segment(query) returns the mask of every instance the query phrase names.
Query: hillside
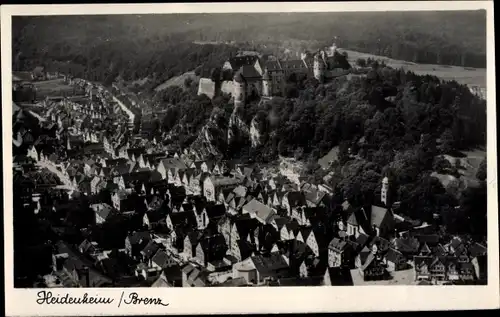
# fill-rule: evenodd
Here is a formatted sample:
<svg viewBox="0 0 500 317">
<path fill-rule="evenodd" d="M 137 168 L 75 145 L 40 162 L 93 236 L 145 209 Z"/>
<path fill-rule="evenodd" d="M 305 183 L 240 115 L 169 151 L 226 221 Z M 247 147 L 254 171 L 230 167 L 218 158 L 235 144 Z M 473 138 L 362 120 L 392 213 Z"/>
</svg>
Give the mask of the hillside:
<svg viewBox="0 0 500 317">
<path fill-rule="evenodd" d="M 180 86 L 180 87 L 184 86 L 185 81 L 188 80 L 196 81 L 200 78 L 199 77 L 195 75 L 194 71 L 190 71 L 177 76 L 171 78 L 165 82 L 157 86 L 155 89 L 156 92 L 160 91 L 172 86 Z"/>
<path fill-rule="evenodd" d="M 356 51 L 344 49 L 340 49 L 341 52 L 346 52 L 350 63 L 355 64 L 359 58 L 366 59 L 370 58 L 382 61 L 387 65 L 393 68 L 402 69 L 413 72 L 420 75 L 432 75 L 446 81 L 453 80 L 465 85 L 478 86 L 482 88 L 486 88 L 486 81 L 487 73 L 485 68 L 476 68 L 456 66 L 429 64 L 422 64 L 389 58 L 389 57 L 372 54 L 363 53 Z"/>
<path fill-rule="evenodd" d="M 321 13 L 253 14 L 189 14 L 90 16 L 72 16 L 14 17 L 13 22 L 13 67 L 20 70 L 31 69 L 35 65 L 71 61 L 72 70 L 103 81 L 118 76 L 132 80 L 141 79 L 153 74 L 157 77 L 156 84 L 160 84 L 170 78 L 191 70 L 203 63 L 211 64 L 217 62 L 217 56 L 221 50 L 226 57 L 235 48 L 232 42 L 224 45 L 195 45 L 193 41 L 238 42 L 238 46 L 251 50 L 262 45 L 272 52 L 279 53 L 292 42 L 302 46 L 311 46 L 312 42 L 320 46 L 330 45 L 334 39 L 339 47 L 419 63 L 456 65 L 470 67 L 485 67 L 486 53 L 486 26 L 485 11 L 444 12 L 391 12 Z"/>
</svg>

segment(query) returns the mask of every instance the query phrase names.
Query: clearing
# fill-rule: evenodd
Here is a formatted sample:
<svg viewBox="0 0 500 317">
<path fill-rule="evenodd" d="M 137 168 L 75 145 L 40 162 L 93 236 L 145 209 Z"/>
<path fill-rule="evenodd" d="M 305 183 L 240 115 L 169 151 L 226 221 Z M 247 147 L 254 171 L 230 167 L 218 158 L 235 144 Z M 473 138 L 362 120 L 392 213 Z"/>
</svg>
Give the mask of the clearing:
<svg viewBox="0 0 500 317">
<path fill-rule="evenodd" d="M 346 49 L 340 49 L 339 47 L 338 52 L 347 52 L 349 62 L 353 65 L 355 65 L 357 59 L 361 58 L 366 59 L 370 57 L 373 59 L 384 61 L 388 66 L 395 68 L 401 68 L 415 73 L 419 75 L 432 75 L 438 77 L 443 80 L 454 80 L 461 84 L 473 86 L 477 86 L 481 88 L 486 88 L 486 68 L 476 68 L 429 64 L 421 64 L 405 61 L 392 59 L 387 57 L 354 51 Z"/>
<path fill-rule="evenodd" d="M 155 88 L 155 91 L 160 91 L 172 86 L 179 86 L 183 87 L 184 86 L 184 82 L 187 78 L 191 78 L 195 82 L 198 78 L 199 77 L 195 75 L 194 71 L 190 71 L 181 75 L 173 77 L 168 80 L 162 84 L 161 84 Z"/>
<path fill-rule="evenodd" d="M 73 95 L 76 90 L 74 86 L 65 83 L 64 79 L 54 79 L 52 80 L 38 81 L 32 82 L 36 90 L 36 96 L 38 100 L 43 99 L 48 96 L 53 97 L 65 95 Z"/>
<path fill-rule="evenodd" d="M 457 161 L 459 161 L 461 166 L 460 171 L 461 176 L 460 179 L 468 186 L 477 186 L 479 183 L 476 177 L 477 172 L 479 168 L 481 162 L 486 156 L 486 151 L 479 149 L 463 152 L 464 157 L 459 157 L 448 155 L 444 155 L 442 156 L 454 166 Z M 432 175 L 440 180 L 442 184 L 446 187 L 452 182 L 458 180 L 451 175 L 439 174 L 435 172 Z"/>
<path fill-rule="evenodd" d="M 338 159 L 339 148 L 338 146 L 334 146 L 325 156 L 321 157 L 318 161 L 318 164 L 324 169 L 328 169 L 330 165 L 330 162 L 332 162 Z"/>
</svg>

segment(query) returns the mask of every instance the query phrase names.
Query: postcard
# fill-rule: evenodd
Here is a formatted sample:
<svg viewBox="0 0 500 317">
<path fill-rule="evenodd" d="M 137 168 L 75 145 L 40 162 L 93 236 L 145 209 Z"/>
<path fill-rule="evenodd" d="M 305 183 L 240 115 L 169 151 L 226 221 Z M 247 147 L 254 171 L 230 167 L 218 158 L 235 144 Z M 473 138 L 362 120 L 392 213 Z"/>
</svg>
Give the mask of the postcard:
<svg viewBox="0 0 500 317">
<path fill-rule="evenodd" d="M 6 315 L 13 316 L 50 316 L 207 314 L 449 310 L 499 308 L 499 282 L 495 68 L 493 3 L 489 1 L 399 2 L 223 3 L 34 5 L 1 6 L 2 64 L 3 171 Z"/>
</svg>

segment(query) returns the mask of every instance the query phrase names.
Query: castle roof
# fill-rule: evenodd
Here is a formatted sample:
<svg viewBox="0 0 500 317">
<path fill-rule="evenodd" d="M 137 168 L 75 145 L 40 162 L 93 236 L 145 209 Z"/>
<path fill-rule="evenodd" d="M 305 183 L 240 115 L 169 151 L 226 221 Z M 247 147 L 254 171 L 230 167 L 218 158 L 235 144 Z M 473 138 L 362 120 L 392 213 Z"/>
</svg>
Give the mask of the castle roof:
<svg viewBox="0 0 500 317">
<path fill-rule="evenodd" d="M 244 79 L 240 71 L 239 71 L 237 72 L 236 72 L 233 78 L 234 81 L 239 83 L 243 83 L 244 81 Z"/>
<path fill-rule="evenodd" d="M 306 68 L 306 67 L 303 61 L 299 59 L 300 60 L 291 60 L 281 61 L 282 68 L 285 69 L 302 69 Z"/>
<path fill-rule="evenodd" d="M 278 71 L 282 70 L 280 63 L 278 61 L 268 60 L 265 64 L 265 69 L 268 71 Z"/>
<path fill-rule="evenodd" d="M 243 66 L 247 65 L 248 66 L 252 65 L 258 60 L 258 56 L 254 55 L 244 55 L 242 56 L 238 56 L 230 58 L 228 61 L 231 66 L 232 69 L 235 70 L 239 69 Z"/>
<path fill-rule="evenodd" d="M 247 79 L 254 78 L 261 78 L 261 76 L 255 68 L 256 67 L 254 67 L 250 65 L 243 65 L 240 70 L 243 77 Z"/>
</svg>

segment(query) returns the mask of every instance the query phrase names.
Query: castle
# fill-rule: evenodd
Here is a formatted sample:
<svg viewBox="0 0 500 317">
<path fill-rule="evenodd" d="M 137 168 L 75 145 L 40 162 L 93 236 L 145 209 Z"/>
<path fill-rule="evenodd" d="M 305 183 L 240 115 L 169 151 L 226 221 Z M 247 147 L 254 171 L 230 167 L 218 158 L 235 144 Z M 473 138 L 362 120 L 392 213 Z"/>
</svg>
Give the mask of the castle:
<svg viewBox="0 0 500 317">
<path fill-rule="evenodd" d="M 222 67 L 209 70 L 203 70 L 199 82 L 198 95 L 206 94 L 210 99 L 222 93 L 231 95 L 235 105 L 241 105 L 250 97 L 271 98 L 275 96 L 284 96 L 286 80 L 291 73 L 302 73 L 315 78 L 320 82 L 349 73 L 345 64 L 341 66 L 338 60 L 340 55 L 334 45 L 327 50 L 319 50 L 313 54 L 308 52 L 302 53 L 300 59 L 292 60 L 281 60 L 273 58 L 262 58 L 256 55 L 242 55 L 230 58 Z"/>
</svg>

